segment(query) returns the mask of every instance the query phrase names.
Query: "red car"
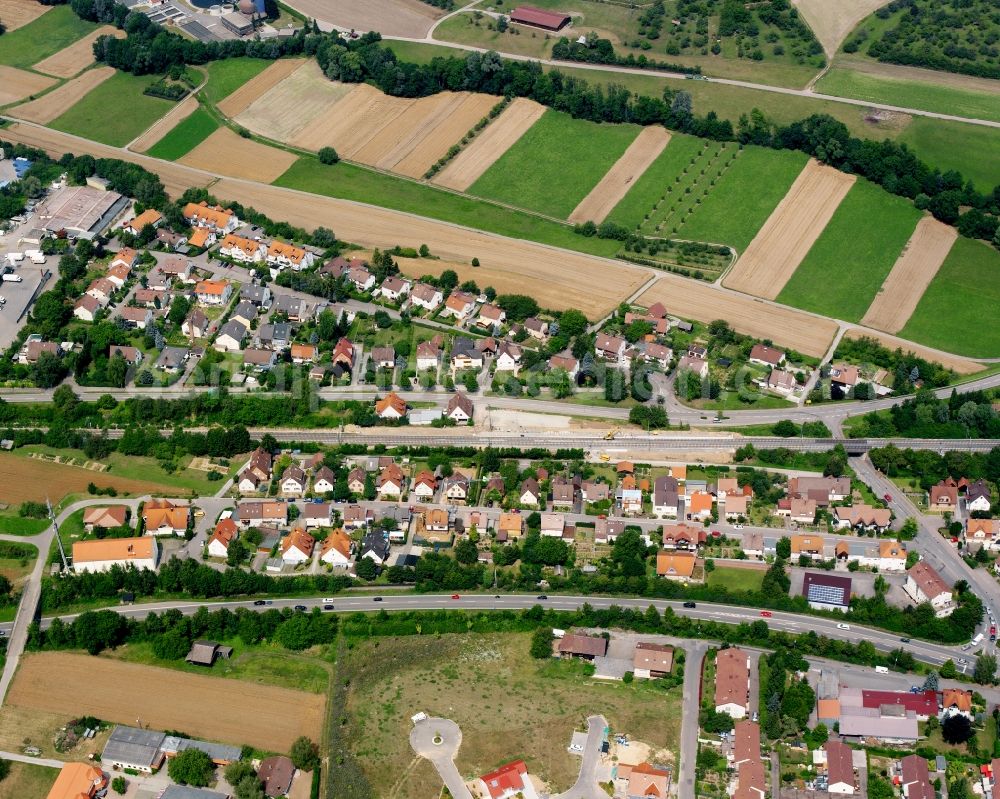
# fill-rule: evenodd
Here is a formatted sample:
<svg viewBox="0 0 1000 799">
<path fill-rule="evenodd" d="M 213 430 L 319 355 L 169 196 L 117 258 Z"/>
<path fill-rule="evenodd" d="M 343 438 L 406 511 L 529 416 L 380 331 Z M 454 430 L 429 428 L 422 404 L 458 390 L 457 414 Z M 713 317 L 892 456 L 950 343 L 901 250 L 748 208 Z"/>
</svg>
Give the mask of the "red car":
<svg viewBox="0 0 1000 799">
<path fill-rule="evenodd" d="M 451 594 L 451 599 L 456 600 L 460 599 L 460 595 L 458 594 L 453 594 L 452 596 Z"/>
<path fill-rule="evenodd" d="M 886 493 L 883 498 L 886 502 L 892 502 L 892 497 L 890 494 Z"/>
<path fill-rule="evenodd" d="M 763 617 L 772 617 L 772 612 L 768 610 L 762 610 L 759 614 Z"/>
</svg>

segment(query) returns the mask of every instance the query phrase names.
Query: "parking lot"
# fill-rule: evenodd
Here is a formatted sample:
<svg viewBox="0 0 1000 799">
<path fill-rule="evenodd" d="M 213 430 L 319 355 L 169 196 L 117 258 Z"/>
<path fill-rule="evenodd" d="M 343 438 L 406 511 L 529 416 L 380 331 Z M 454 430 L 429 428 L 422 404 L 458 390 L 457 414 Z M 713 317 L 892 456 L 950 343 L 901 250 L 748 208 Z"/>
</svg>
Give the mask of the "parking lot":
<svg viewBox="0 0 1000 799">
<path fill-rule="evenodd" d="M 0 308 L 0 348 L 7 348 L 15 338 L 29 310 L 29 305 L 52 279 L 56 269 L 56 257 L 49 256 L 45 264 L 36 264 L 25 258 L 15 265 L 14 272 L 23 279 L 19 282 L 3 282 L 0 286 L 0 294 L 6 301 Z M 32 228 L 32 219 L 29 213 L 25 222 L 17 225 L 7 232 L 0 232 L 0 262 L 5 268 L 8 264 L 6 254 L 12 252 L 23 252 L 38 246 L 30 243 L 19 245 L 19 240 Z"/>
</svg>

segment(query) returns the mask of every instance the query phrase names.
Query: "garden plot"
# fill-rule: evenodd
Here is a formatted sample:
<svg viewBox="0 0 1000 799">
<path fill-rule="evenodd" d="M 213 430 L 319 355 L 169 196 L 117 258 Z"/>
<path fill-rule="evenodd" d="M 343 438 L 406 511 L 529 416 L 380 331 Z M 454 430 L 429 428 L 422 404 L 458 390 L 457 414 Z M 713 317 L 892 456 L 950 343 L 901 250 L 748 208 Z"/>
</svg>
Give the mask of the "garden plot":
<svg viewBox="0 0 1000 799">
<path fill-rule="evenodd" d="M 282 59 L 275 62 L 227 96 L 217 104 L 219 111 L 229 117 L 235 117 L 245 111 L 248 107 L 297 70 L 306 65 L 313 65 L 318 70 L 314 60 L 292 59 Z"/>
<path fill-rule="evenodd" d="M 83 38 L 43 60 L 36 63 L 33 67 L 36 71 L 62 78 L 70 78 L 76 75 L 89 66 L 94 63 L 94 44 L 100 36 L 110 35 L 116 38 L 124 38 L 127 33 L 109 25 L 99 28 Z"/>
<path fill-rule="evenodd" d="M 0 106 L 17 102 L 43 91 L 54 84 L 55 80 L 48 77 L 12 67 L 0 65 Z"/>
<path fill-rule="evenodd" d="M 89 70 L 38 99 L 19 106 L 6 112 L 17 118 L 45 125 L 60 116 L 68 109 L 84 98 L 89 92 L 114 75 L 116 71 L 111 67 L 104 66 Z"/>
<path fill-rule="evenodd" d="M 269 183 L 285 172 L 297 159 L 296 155 L 239 136 L 227 127 L 218 129 L 188 154 L 179 159 L 180 163 L 220 175 Z"/>
<path fill-rule="evenodd" d="M 856 178 L 811 159 L 783 199 L 724 280 L 726 287 L 769 299 L 776 298 L 811 248 L 854 183 Z"/>
<path fill-rule="evenodd" d="M 464 192 L 533 125 L 545 112 L 545 106 L 525 98 L 517 98 L 435 177 L 430 182 Z"/>
<path fill-rule="evenodd" d="M 926 215 L 920 221 L 862 320 L 862 324 L 892 333 L 902 330 L 917 307 L 924 293 L 948 255 L 958 235 L 956 229 Z"/>
</svg>

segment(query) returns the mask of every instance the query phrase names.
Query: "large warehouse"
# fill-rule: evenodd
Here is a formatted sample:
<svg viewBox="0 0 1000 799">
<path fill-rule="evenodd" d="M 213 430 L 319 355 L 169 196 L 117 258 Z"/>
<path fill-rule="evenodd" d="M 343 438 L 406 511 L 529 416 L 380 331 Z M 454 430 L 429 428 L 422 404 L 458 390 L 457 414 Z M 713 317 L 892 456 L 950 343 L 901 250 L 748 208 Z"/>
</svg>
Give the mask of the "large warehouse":
<svg viewBox="0 0 1000 799">
<path fill-rule="evenodd" d="M 558 31 L 570 23 L 571 17 L 566 14 L 548 11 L 530 6 L 520 6 L 511 12 L 510 19 L 514 23 L 529 25 L 552 31 Z"/>
<path fill-rule="evenodd" d="M 53 190 L 37 210 L 38 225 L 50 234 L 64 233 L 70 239 L 92 239 L 104 232 L 111 224 L 128 206 L 129 199 L 116 192 L 103 190 L 87 186 L 69 186 Z"/>
</svg>

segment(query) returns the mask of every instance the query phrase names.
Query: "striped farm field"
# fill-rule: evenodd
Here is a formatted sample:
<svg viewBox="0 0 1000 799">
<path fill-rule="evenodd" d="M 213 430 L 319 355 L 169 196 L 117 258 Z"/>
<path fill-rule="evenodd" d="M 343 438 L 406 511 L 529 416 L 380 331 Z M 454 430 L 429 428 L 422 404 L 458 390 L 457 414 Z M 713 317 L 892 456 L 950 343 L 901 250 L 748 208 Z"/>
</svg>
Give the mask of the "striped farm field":
<svg viewBox="0 0 1000 799">
<path fill-rule="evenodd" d="M 17 106 L 8 112 L 12 117 L 42 124 L 47 124 L 58 117 L 78 102 L 96 87 L 113 76 L 116 71 L 110 67 L 99 67 L 88 70 L 79 76 L 61 85 L 39 98 Z"/>
<path fill-rule="evenodd" d="M 230 117 L 235 117 L 275 86 L 308 62 L 304 59 L 283 59 L 264 64 L 265 68 L 258 69 L 262 63 L 247 59 L 236 59 L 228 71 L 220 68 L 228 62 L 218 62 L 209 69 L 209 79 L 206 89 L 209 99 L 217 103 L 220 112 Z M 216 85 L 212 89 L 214 79 Z"/>
<path fill-rule="evenodd" d="M 811 248 L 854 183 L 856 178 L 811 159 L 724 280 L 724 286 L 767 299 L 776 298 Z"/>
<path fill-rule="evenodd" d="M 69 78 L 74 76 L 90 65 L 94 63 L 94 44 L 99 37 L 109 35 L 118 38 L 125 38 L 125 32 L 109 25 L 105 25 L 65 48 L 35 64 L 32 69 L 40 72 L 62 78 Z"/>
<path fill-rule="evenodd" d="M 908 200 L 891 195 L 864 179 L 855 183 L 777 298 L 780 302 L 828 316 L 854 322 L 859 321 L 865 314 L 917 225 L 922 214 Z"/>
<path fill-rule="evenodd" d="M 192 104 L 182 109 L 176 119 L 162 120 L 165 124 L 170 123 L 166 131 L 156 130 L 157 125 L 136 144 L 135 149 L 147 152 L 150 156 L 167 160 L 176 160 L 184 156 L 204 141 L 219 128 L 219 124 L 209 112 L 200 106 L 195 98 L 189 98 L 183 102 Z"/>
<path fill-rule="evenodd" d="M 33 95 L 46 90 L 56 82 L 53 78 L 8 66 L 0 65 L 0 106 L 18 102 Z"/>
<path fill-rule="evenodd" d="M 250 139 L 243 138 L 226 127 L 219 127 L 196 147 L 179 159 L 180 163 L 219 175 L 267 183 L 274 181 L 285 172 L 298 160 L 294 154 Z"/>
<path fill-rule="evenodd" d="M 55 6 L 51 11 L 44 11 L 18 29 L 9 29 L 0 40 L 0 64 L 24 68 L 29 67 L 68 47 L 97 28 L 98 24 L 80 19 L 68 4 Z M 0 20 L 6 24 L 8 19 L 7 9 L 11 0 L 1 0 L 0 5 Z M 16 19 L 26 19 L 19 0 L 14 0 L 13 12 Z"/>
<path fill-rule="evenodd" d="M 8 34 L 20 28 L 25 26 L 53 8 L 53 6 L 44 6 L 35 0 L 4 0 L 2 21 Z"/>
<path fill-rule="evenodd" d="M 622 155 L 642 129 L 638 125 L 602 124 L 574 118 L 562 112 L 549 110 L 469 188 L 473 194 L 566 219 Z"/>
</svg>

